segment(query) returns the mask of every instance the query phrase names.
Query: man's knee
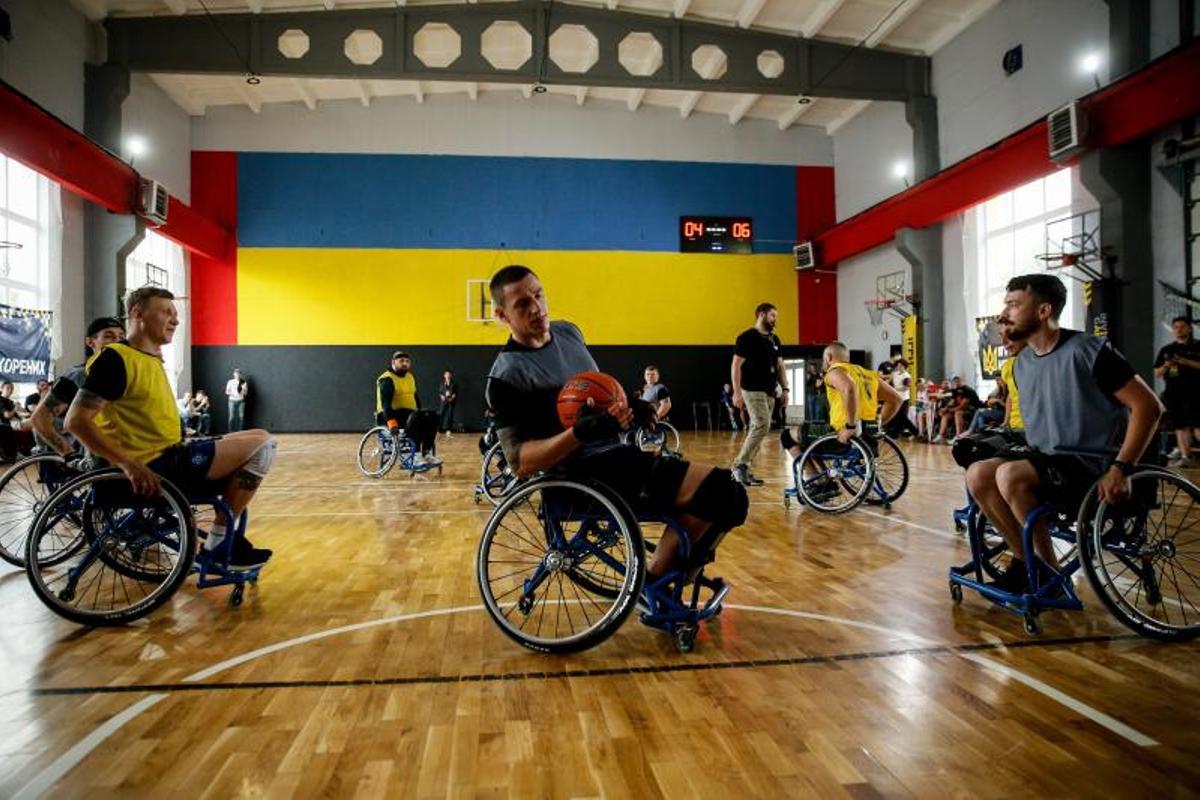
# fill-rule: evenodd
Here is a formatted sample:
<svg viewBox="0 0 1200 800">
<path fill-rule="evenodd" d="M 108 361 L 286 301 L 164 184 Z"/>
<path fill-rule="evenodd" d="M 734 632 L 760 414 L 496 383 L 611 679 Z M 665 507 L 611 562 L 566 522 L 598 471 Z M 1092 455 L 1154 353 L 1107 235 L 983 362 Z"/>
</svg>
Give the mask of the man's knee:
<svg viewBox="0 0 1200 800">
<path fill-rule="evenodd" d="M 1028 461 L 1016 461 L 1003 463 L 996 469 L 996 483 L 1003 497 L 1009 501 L 1018 494 L 1034 489 L 1037 484 L 1037 475 Z"/>
<path fill-rule="evenodd" d="M 749 504 L 748 494 L 743 486 L 732 479 L 732 473 L 727 469 L 714 467 L 702 481 L 690 501 L 685 504 L 682 510 L 723 530 L 727 530 L 743 525 L 748 514 Z"/>
<path fill-rule="evenodd" d="M 268 475 L 276 457 L 277 449 L 277 439 L 263 431 L 257 431 L 262 434 L 261 441 L 254 446 L 248 458 L 241 467 L 241 471 L 248 473 L 260 479 L 264 479 Z"/>
<path fill-rule="evenodd" d="M 997 489 L 997 469 L 1002 463 L 994 458 L 973 463 L 967 468 L 966 481 L 968 489 L 973 496 L 977 497 L 991 493 Z"/>
</svg>

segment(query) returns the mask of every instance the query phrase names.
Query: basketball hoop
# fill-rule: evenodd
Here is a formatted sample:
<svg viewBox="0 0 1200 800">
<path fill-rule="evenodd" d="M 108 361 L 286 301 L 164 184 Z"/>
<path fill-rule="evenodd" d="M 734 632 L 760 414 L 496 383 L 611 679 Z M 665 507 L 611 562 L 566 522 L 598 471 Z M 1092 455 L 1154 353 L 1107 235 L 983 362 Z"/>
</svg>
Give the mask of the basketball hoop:
<svg viewBox="0 0 1200 800">
<path fill-rule="evenodd" d="M 896 301 L 892 300 L 868 300 L 863 302 L 869 316 L 871 324 L 876 327 L 881 326 L 885 312 L 894 308 Z"/>
</svg>

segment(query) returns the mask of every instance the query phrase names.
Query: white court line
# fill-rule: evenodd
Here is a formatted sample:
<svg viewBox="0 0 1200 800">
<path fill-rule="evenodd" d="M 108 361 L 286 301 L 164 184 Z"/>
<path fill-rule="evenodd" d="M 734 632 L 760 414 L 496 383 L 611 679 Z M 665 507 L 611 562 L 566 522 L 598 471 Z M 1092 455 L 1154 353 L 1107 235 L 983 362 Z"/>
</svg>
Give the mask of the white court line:
<svg viewBox="0 0 1200 800">
<path fill-rule="evenodd" d="M 1158 742 L 1133 728 L 1035 678 L 996 661 L 977 654 L 959 654 L 964 658 L 991 670 L 999 672 L 1054 700 L 1103 727 L 1141 747 L 1156 746 Z"/>
<path fill-rule="evenodd" d="M 33 798 L 42 795 L 107 739 L 129 722 L 165 698 L 166 694 L 154 694 L 144 698 L 113 717 L 56 759 L 17 792 L 14 798 Z M 345 633 L 416 619 L 482 610 L 482 604 L 416 612 L 333 628 L 282 641 L 226 660 L 183 678 L 184 682 L 198 682 L 219 673 L 262 657 L 294 647 Z M 1030 676 L 977 655 L 959 653 L 961 657 L 987 668 L 1000 671 L 1140 746 L 1154 745 L 1159 743 L 1123 723 Z M 936 646 L 938 642 L 919 635 L 870 623 L 817 613 L 769 607 L 728 604 L 731 609 L 787 616 L 849 626 L 899 637 L 923 644 Z"/>
<path fill-rule="evenodd" d="M 946 531 L 940 530 L 903 519 L 859 508 L 858 511 L 863 514 L 881 519 L 891 523 L 895 523 L 914 528 L 943 538 L 950 539 L 960 542 L 966 541 L 963 536 Z"/>
<path fill-rule="evenodd" d="M 355 517 L 360 516 L 383 517 L 418 515 L 468 515 L 491 514 L 495 509 L 490 506 L 477 509 L 449 510 L 391 510 L 340 512 L 280 512 L 276 513 L 268 512 L 255 513 L 255 519 L 272 518 L 303 518 L 326 517 Z"/>
</svg>

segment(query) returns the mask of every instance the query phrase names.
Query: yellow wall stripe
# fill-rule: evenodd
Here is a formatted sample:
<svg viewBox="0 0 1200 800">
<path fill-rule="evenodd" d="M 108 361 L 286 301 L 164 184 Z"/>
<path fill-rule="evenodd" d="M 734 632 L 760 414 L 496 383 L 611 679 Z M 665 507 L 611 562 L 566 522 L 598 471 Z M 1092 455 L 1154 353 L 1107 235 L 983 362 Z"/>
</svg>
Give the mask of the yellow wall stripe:
<svg viewBox="0 0 1200 800">
<path fill-rule="evenodd" d="M 754 323 L 753 308 L 762 301 L 775 303 L 781 313 L 777 333 L 785 343 L 796 343 L 797 288 L 791 255 L 724 255 L 596 251 L 527 251 L 240 248 L 238 258 L 238 343 L 244 345 L 407 345 L 430 344 L 497 345 L 507 338 L 503 325 L 466 322 L 467 279 L 486 279 L 503 264 L 522 263 L 537 271 L 545 286 L 552 316 L 578 323 L 590 343 L 600 345 L 732 345 L 737 334 Z"/>
</svg>

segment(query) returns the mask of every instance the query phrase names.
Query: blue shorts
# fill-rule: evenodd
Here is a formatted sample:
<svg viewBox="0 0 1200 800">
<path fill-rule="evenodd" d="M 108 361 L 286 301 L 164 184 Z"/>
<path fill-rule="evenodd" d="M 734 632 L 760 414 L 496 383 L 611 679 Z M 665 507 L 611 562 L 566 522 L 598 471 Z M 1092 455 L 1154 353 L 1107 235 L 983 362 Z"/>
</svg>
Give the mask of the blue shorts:
<svg viewBox="0 0 1200 800">
<path fill-rule="evenodd" d="M 215 444 L 218 437 L 206 437 L 189 439 L 171 447 L 146 465 L 153 471 L 183 489 L 200 485 L 208 481 L 207 476 L 215 455 Z"/>
</svg>

